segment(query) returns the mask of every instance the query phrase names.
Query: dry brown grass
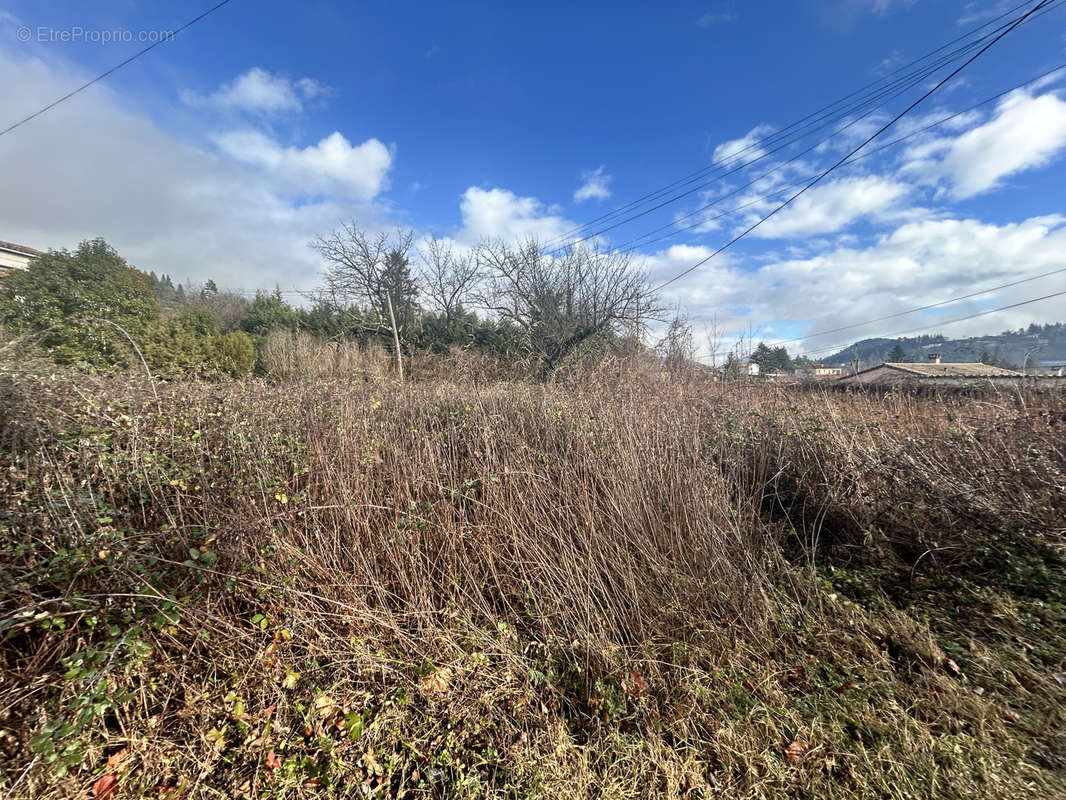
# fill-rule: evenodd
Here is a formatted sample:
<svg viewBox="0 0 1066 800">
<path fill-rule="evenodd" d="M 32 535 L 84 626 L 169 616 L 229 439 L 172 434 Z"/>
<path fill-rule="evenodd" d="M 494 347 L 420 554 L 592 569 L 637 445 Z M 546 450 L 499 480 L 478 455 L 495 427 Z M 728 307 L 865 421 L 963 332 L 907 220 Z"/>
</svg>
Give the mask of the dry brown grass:
<svg viewBox="0 0 1066 800">
<path fill-rule="evenodd" d="M 391 371 L 391 357 L 381 346 L 360 347 L 358 343 L 346 340 L 324 341 L 305 332 L 275 329 L 259 343 L 257 368 L 268 380 L 279 381 L 336 379 L 342 378 L 355 381 L 381 382 Z"/>
<path fill-rule="evenodd" d="M 0 707 L 1 789 L 13 797 L 83 796 L 101 776 L 116 775 L 121 796 L 223 796 L 676 797 L 1006 797 L 1064 791 L 1061 559 L 1064 525 L 1062 428 L 1066 404 L 1059 395 L 918 397 L 832 394 L 747 385 L 674 385 L 612 365 L 563 384 L 467 383 L 457 377 L 397 386 L 379 371 L 355 380 L 160 386 L 158 400 L 138 381 L 12 379 L 3 388 L 3 572 Z M 982 609 L 982 620 L 959 620 L 958 605 Z"/>
</svg>

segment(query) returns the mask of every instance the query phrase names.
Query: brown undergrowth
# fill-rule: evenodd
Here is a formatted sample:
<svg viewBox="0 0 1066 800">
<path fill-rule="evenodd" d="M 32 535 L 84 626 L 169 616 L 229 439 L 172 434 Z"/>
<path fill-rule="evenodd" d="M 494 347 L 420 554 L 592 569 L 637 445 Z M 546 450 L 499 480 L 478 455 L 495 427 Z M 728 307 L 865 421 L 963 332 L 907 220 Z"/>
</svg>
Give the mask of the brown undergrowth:
<svg viewBox="0 0 1066 800">
<path fill-rule="evenodd" d="M 0 580 L 0 791 L 10 797 L 984 797 L 1066 793 L 1063 572 L 1065 400 L 1055 394 L 926 397 L 840 394 L 763 386 L 673 385 L 614 377 L 552 385 L 389 381 L 148 385 L 127 379 L 20 377 L 4 379 Z"/>
</svg>

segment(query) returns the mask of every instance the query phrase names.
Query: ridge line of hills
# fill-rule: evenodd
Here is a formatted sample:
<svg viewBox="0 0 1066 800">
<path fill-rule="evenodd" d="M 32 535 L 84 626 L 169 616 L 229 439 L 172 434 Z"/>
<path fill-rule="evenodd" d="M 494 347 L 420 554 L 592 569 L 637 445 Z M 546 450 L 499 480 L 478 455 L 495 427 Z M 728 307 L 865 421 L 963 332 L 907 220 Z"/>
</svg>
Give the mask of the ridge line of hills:
<svg viewBox="0 0 1066 800">
<path fill-rule="evenodd" d="M 982 361 L 1008 367 L 1036 366 L 1066 363 L 1066 322 L 1041 325 L 1034 323 L 1025 328 L 988 335 L 952 338 L 940 334 L 893 338 L 870 338 L 857 341 L 817 361 L 832 366 L 850 366 L 857 356 L 864 366 L 896 359 L 889 357 L 898 346 L 907 361 L 925 361 L 931 353 L 940 353 L 943 362 L 973 362 Z"/>
</svg>

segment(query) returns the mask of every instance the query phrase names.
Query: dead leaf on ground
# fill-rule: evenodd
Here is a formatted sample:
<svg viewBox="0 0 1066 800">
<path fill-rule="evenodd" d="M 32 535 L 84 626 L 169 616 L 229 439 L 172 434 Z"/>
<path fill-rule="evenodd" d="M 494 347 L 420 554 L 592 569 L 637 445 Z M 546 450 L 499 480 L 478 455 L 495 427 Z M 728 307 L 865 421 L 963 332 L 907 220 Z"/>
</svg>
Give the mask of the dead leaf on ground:
<svg viewBox="0 0 1066 800">
<path fill-rule="evenodd" d="M 103 799 L 112 797 L 117 793 L 119 785 L 117 777 L 112 774 L 106 774 L 100 778 L 93 784 L 92 789 L 93 797 Z"/>
<path fill-rule="evenodd" d="M 424 677 L 420 684 L 420 688 L 422 692 L 428 695 L 439 694 L 444 694 L 450 691 L 451 671 L 449 668 L 441 668 L 436 670 L 432 673 Z"/>
<path fill-rule="evenodd" d="M 638 698 L 646 692 L 649 686 L 648 681 L 638 672 L 634 671 L 629 674 L 628 678 L 623 680 L 621 684 L 623 691 L 635 698 Z"/>
<path fill-rule="evenodd" d="M 948 672 L 953 676 L 957 677 L 962 674 L 961 668 L 958 665 L 953 659 L 947 658 L 945 661 L 945 666 Z"/>
<path fill-rule="evenodd" d="M 797 737 L 784 751 L 789 762 L 795 764 L 800 762 L 810 749 L 810 745 L 802 739 Z"/>
<path fill-rule="evenodd" d="M 321 718 L 326 718 L 331 717 L 339 711 L 339 706 L 335 700 L 331 697 L 323 694 L 317 697 L 315 701 L 315 708 L 317 715 Z"/>
<path fill-rule="evenodd" d="M 805 666 L 801 664 L 789 669 L 784 673 L 783 680 L 786 684 L 795 687 L 803 686 L 807 681 L 807 671 Z"/>
<path fill-rule="evenodd" d="M 123 748 L 107 757 L 106 766 L 108 770 L 115 771 L 121 771 L 123 763 L 129 755 L 129 751 L 128 748 Z"/>
<path fill-rule="evenodd" d="M 368 749 L 362 758 L 362 761 L 369 775 L 374 776 L 383 776 L 383 769 L 381 765 L 376 759 L 372 751 Z"/>
<path fill-rule="evenodd" d="M 277 757 L 275 752 L 272 748 L 267 754 L 265 763 L 268 769 L 272 771 L 282 767 L 282 760 Z"/>
</svg>

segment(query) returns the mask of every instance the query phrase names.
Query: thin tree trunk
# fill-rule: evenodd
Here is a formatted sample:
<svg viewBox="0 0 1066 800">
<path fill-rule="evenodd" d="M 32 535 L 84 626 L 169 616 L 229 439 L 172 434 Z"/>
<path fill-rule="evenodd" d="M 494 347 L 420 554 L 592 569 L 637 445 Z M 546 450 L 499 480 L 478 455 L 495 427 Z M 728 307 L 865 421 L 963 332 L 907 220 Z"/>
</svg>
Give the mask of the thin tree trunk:
<svg viewBox="0 0 1066 800">
<path fill-rule="evenodd" d="M 399 372 L 399 377 L 402 383 L 404 377 L 402 356 L 395 315 L 391 298 L 391 293 L 386 292 L 386 296 L 392 330 L 393 334 L 396 358 Z"/>
</svg>

